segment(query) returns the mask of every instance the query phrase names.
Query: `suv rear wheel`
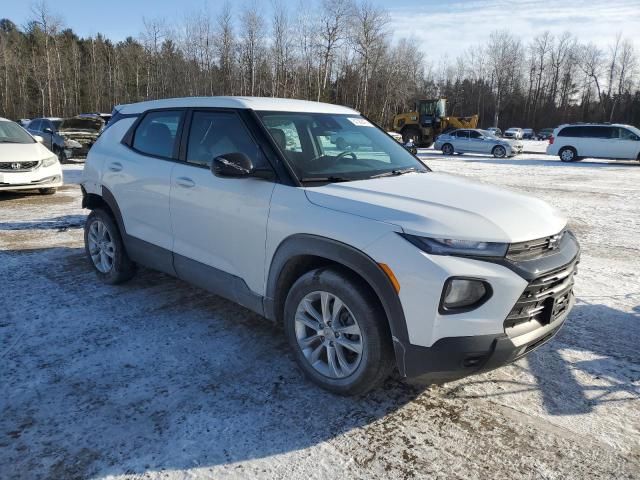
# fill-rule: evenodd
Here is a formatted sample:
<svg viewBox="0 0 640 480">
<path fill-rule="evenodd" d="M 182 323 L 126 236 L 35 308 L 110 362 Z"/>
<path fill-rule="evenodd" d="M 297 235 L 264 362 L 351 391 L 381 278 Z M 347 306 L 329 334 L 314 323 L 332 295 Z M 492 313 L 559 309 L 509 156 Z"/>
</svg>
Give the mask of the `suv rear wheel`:
<svg viewBox="0 0 640 480">
<path fill-rule="evenodd" d="M 285 302 L 284 323 L 285 331 L 296 360 L 307 378 L 322 387 L 337 394 L 348 395 L 362 394 L 378 385 L 389 375 L 393 366 L 392 348 L 384 314 L 376 299 L 366 286 L 347 271 L 337 268 L 322 268 L 308 272 L 297 280 L 292 287 Z"/>
<path fill-rule="evenodd" d="M 86 221 L 84 231 L 85 249 L 87 257 L 91 265 L 95 268 L 98 278 L 106 284 L 118 284 L 129 280 L 135 273 L 135 265 L 129 258 L 126 252 L 118 229 L 112 217 L 106 210 L 96 209 L 91 212 Z"/>
<path fill-rule="evenodd" d="M 578 160 L 577 151 L 572 147 L 563 147 L 559 152 L 559 157 L 561 161 L 566 162 L 574 162 Z"/>
</svg>

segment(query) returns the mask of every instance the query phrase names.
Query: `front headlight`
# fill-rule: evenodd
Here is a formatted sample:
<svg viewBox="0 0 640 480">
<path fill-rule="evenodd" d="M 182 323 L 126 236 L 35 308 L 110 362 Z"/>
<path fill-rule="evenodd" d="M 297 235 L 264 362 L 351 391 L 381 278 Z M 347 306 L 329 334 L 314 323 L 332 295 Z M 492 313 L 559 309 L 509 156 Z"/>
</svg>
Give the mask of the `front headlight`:
<svg viewBox="0 0 640 480">
<path fill-rule="evenodd" d="M 443 255 L 475 256 L 498 257 L 505 257 L 508 247 L 508 243 L 489 242 L 449 239 L 423 237 L 405 234 L 400 234 L 406 239 L 422 250 L 430 254 Z"/>
<path fill-rule="evenodd" d="M 58 162 L 58 160 L 57 156 L 54 156 L 47 158 L 42 161 L 42 166 L 44 167 L 48 167 L 53 165 Z"/>
</svg>

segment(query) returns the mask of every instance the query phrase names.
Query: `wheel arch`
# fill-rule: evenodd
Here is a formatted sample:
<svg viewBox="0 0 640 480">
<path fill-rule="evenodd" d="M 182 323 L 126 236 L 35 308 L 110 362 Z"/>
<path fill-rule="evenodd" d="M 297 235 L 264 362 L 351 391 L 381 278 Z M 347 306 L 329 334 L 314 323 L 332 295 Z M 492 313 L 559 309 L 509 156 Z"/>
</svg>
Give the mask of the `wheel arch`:
<svg viewBox="0 0 640 480">
<path fill-rule="evenodd" d="M 324 266 L 337 265 L 350 271 L 365 283 L 377 297 L 384 312 L 392 338 L 397 364 L 401 374 L 404 375 L 404 345 L 408 343 L 408 336 L 405 318 L 400 299 L 391 282 L 380 266 L 370 257 L 363 252 L 349 245 L 329 238 L 307 234 L 295 234 L 282 241 L 273 256 L 267 277 L 266 294 L 264 298 L 264 309 L 266 317 L 281 324 L 287 294 L 294 282 L 302 275 L 310 270 Z"/>
</svg>

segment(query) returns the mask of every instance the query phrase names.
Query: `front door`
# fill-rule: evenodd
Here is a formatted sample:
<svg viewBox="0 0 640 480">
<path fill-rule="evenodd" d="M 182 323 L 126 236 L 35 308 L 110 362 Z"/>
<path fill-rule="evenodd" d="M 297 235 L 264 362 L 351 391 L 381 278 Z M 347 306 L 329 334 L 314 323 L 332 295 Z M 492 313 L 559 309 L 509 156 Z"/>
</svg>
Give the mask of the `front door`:
<svg viewBox="0 0 640 480">
<path fill-rule="evenodd" d="M 176 164 L 172 172 L 171 215 L 174 238 L 174 264 L 179 277 L 188 278 L 201 272 L 207 274 L 203 267 L 214 267 L 207 275 L 233 281 L 232 276 L 245 282 L 251 291 L 261 294 L 264 288 L 265 248 L 267 223 L 271 197 L 275 184 L 271 181 L 255 178 L 225 178 L 215 176 L 211 170 L 212 159 L 223 154 L 239 152 L 248 156 L 255 166 L 267 167 L 267 161 L 258 145 L 237 113 L 231 110 L 204 110 L 192 112 L 186 147 L 185 162 Z"/>
</svg>

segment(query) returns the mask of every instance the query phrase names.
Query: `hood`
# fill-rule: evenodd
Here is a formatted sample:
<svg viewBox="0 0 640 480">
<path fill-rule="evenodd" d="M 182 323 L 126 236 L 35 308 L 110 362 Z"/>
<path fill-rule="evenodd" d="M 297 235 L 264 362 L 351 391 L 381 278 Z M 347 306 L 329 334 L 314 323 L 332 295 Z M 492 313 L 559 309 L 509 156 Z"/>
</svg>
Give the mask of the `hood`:
<svg viewBox="0 0 640 480">
<path fill-rule="evenodd" d="M 401 176 L 332 184 L 305 189 L 309 201 L 319 206 L 396 225 L 406 233 L 441 238 L 512 243 L 536 239 L 558 233 L 566 226 L 566 219 L 554 209 L 541 200 L 491 186 L 473 182 L 453 175 L 432 172 L 406 174 Z"/>
<path fill-rule="evenodd" d="M 63 120 L 58 130 L 60 134 L 71 133 L 88 133 L 97 135 L 103 127 L 105 123 L 100 117 L 96 116 L 94 117 L 75 117 Z"/>
<path fill-rule="evenodd" d="M 22 144 L 0 143 L 0 162 L 20 162 L 39 161 L 55 155 L 41 144 L 37 142 L 34 143 Z"/>
</svg>

